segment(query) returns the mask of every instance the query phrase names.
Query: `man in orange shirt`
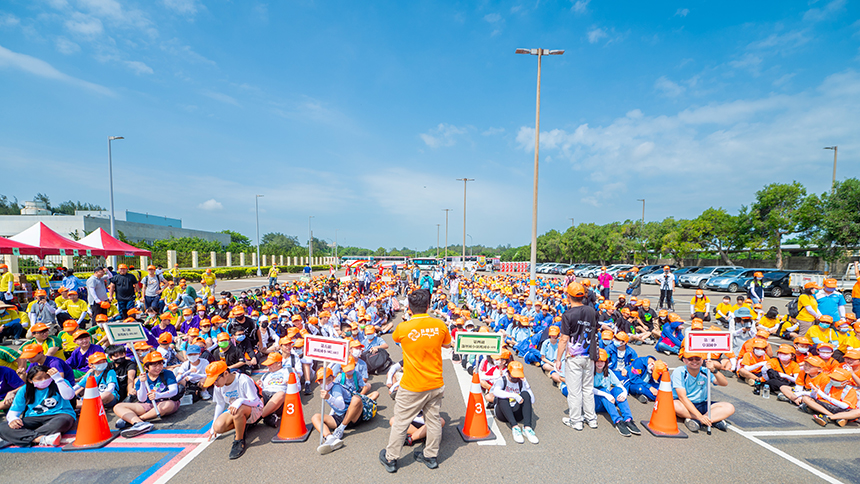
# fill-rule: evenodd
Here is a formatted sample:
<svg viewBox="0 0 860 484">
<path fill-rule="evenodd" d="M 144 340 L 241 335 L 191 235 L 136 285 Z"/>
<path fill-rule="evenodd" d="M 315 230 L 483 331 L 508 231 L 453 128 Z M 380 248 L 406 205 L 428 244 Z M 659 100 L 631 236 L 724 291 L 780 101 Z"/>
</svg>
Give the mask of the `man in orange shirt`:
<svg viewBox="0 0 860 484">
<path fill-rule="evenodd" d="M 397 472 L 397 462 L 403 447 L 409 426 L 419 412 L 423 411 L 427 431 L 426 444 L 423 450 L 417 449 L 413 454 L 416 461 L 423 462 L 430 470 L 438 467 L 436 459 L 441 441 L 442 427 L 439 413 L 444 392 L 441 347 L 450 347 L 451 339 L 450 333 L 443 322 L 426 314 L 430 301 L 430 292 L 424 289 L 414 290 L 408 297 L 409 310 L 412 315 L 410 319 L 399 324 L 392 335 L 393 341 L 401 345 L 403 357 L 403 375 L 400 380 L 400 388 L 397 392 L 388 445 L 380 451 L 379 458 L 384 468 L 390 473 Z"/>
</svg>

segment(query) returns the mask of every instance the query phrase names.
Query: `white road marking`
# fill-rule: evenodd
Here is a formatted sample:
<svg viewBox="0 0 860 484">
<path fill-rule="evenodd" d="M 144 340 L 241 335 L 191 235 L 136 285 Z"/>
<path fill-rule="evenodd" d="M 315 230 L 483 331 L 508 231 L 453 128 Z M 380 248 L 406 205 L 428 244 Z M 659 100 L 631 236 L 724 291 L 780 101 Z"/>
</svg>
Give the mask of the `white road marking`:
<svg viewBox="0 0 860 484">
<path fill-rule="evenodd" d="M 782 431 L 753 431 L 745 432 L 749 435 L 755 437 L 772 437 L 795 436 L 803 437 L 808 436 L 835 435 L 839 435 L 860 434 L 860 429 L 820 429 L 818 430 L 804 430 Z"/>
<path fill-rule="evenodd" d="M 460 389 L 464 399 L 464 403 L 468 405 L 472 376 L 467 373 L 458 362 L 453 362 L 453 365 Z M 486 415 L 489 428 L 496 436 L 496 440 L 479 441 L 477 445 L 488 446 L 503 446 L 507 444 L 491 411 L 487 411 Z M 443 349 L 442 357 L 450 361 L 453 351 L 448 349 Z"/>
<path fill-rule="evenodd" d="M 153 438 L 140 438 L 140 437 L 129 439 L 121 437 L 116 440 L 117 443 L 133 442 L 138 443 L 144 442 L 147 443 L 164 443 L 187 444 L 202 443 L 208 440 L 207 438 L 161 438 L 157 437 Z"/>
<path fill-rule="evenodd" d="M 824 480 L 833 484 L 844 484 L 843 482 L 823 472 L 800 460 L 766 443 L 754 436 L 749 432 L 743 431 L 730 424 L 728 428 L 751 441 L 768 450 L 785 459 L 790 462 Z"/>
<path fill-rule="evenodd" d="M 199 444 L 197 447 L 184 457 L 175 465 L 158 479 L 153 484 L 163 484 L 168 482 L 172 478 L 195 458 L 213 442 L 206 439 L 202 439 L 206 441 Z"/>
</svg>

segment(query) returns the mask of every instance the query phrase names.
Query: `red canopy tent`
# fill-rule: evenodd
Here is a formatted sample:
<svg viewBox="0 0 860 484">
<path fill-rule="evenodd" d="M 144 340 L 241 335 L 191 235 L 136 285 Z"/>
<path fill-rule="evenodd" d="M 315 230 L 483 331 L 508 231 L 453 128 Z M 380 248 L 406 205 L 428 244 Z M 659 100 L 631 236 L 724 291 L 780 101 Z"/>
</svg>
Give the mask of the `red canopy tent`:
<svg viewBox="0 0 860 484">
<path fill-rule="evenodd" d="M 33 255 L 37 256 L 41 259 L 45 257 L 41 248 L 18 242 L 6 238 L 0 237 L 0 254 L 29 255 Z"/>
<path fill-rule="evenodd" d="M 79 241 L 82 244 L 104 250 L 106 255 L 111 256 L 142 256 L 151 257 L 151 252 L 146 250 L 140 249 L 119 240 L 113 237 L 101 228 L 99 228 Z"/>
<path fill-rule="evenodd" d="M 64 237 L 52 230 L 42 222 L 38 222 L 24 231 L 10 238 L 11 240 L 40 248 L 43 255 L 82 255 L 105 256 L 105 250 L 85 245 L 70 239 Z"/>
</svg>

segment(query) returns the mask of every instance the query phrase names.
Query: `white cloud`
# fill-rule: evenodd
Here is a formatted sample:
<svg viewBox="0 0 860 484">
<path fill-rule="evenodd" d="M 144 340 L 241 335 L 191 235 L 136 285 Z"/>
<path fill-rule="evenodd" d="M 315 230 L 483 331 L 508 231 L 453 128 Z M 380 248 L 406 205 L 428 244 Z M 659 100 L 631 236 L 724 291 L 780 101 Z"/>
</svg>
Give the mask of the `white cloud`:
<svg viewBox="0 0 860 484">
<path fill-rule="evenodd" d="M 72 14 L 70 19 L 65 22 L 65 26 L 71 33 L 90 38 L 95 37 L 103 33 L 103 25 L 100 19 L 95 17 L 78 12 Z"/>
<path fill-rule="evenodd" d="M 181 58 L 192 63 L 207 64 L 213 66 L 217 65 L 215 62 L 199 54 L 190 47 L 190 46 L 182 44 L 180 40 L 176 38 L 170 40 L 160 44 L 160 48 L 164 51 L 170 54 Z"/>
<path fill-rule="evenodd" d="M 153 74 L 154 70 L 144 63 L 139 61 L 125 61 L 125 65 L 130 69 L 137 75 L 146 74 Z"/>
<path fill-rule="evenodd" d="M 593 28 L 587 32 L 588 41 L 592 44 L 599 42 L 603 38 L 609 37 L 605 29 L 595 27 L 591 27 Z"/>
<path fill-rule="evenodd" d="M 501 134 L 505 132 L 505 128 L 501 127 L 497 128 L 493 127 L 491 127 L 481 133 L 484 136 L 489 136 Z"/>
<path fill-rule="evenodd" d="M 587 12 L 587 8 L 591 0 L 577 0 L 572 7 L 572 11 L 578 14 L 583 14 Z"/>
<path fill-rule="evenodd" d="M 192 16 L 198 12 L 198 4 L 196 0 L 161 0 L 165 7 L 180 14 Z"/>
<path fill-rule="evenodd" d="M 780 87 L 784 85 L 790 81 L 794 76 L 795 78 L 796 73 L 791 73 L 782 76 L 778 79 L 774 80 L 772 84 L 776 87 Z"/>
<path fill-rule="evenodd" d="M 492 13 L 484 16 L 484 20 L 490 23 L 496 23 L 502 20 L 502 18 L 500 14 L 496 13 Z"/>
<path fill-rule="evenodd" d="M 662 76 L 656 80 L 654 87 L 658 90 L 662 92 L 669 97 L 675 97 L 679 96 L 684 93 L 685 89 L 684 87 L 670 80 L 666 76 Z"/>
<path fill-rule="evenodd" d="M 686 17 L 689 13 L 690 12 L 689 9 L 685 8 L 682 9 L 680 8 L 676 10 L 675 16 Z"/>
<path fill-rule="evenodd" d="M 744 69 L 750 71 L 753 75 L 758 75 L 763 60 L 760 56 L 748 53 L 737 59 L 729 62 L 729 65 L 737 69 Z"/>
<path fill-rule="evenodd" d="M 437 127 L 419 135 L 428 147 L 433 148 L 453 146 L 456 142 L 456 138 L 464 135 L 468 132 L 468 128 L 461 128 L 445 123 L 440 123 Z"/>
<path fill-rule="evenodd" d="M 13 68 L 41 77 L 48 79 L 56 80 L 80 87 L 82 87 L 104 95 L 114 96 L 115 94 L 109 89 L 103 86 L 79 79 L 68 75 L 59 71 L 48 63 L 40 59 L 24 54 L 17 53 L 0 46 L 0 68 Z"/>
<path fill-rule="evenodd" d="M 0 27 L 11 27 L 16 26 L 20 24 L 20 19 L 16 16 L 12 14 L 6 13 L 0 13 Z"/>
<path fill-rule="evenodd" d="M 210 211 L 221 210 L 223 209 L 223 205 L 219 202 L 214 199 L 210 199 L 198 205 L 199 209 Z"/>
<path fill-rule="evenodd" d="M 805 21 L 815 22 L 823 20 L 838 12 L 842 11 L 846 3 L 846 0 L 832 0 L 821 9 L 815 8 L 809 10 L 805 12 L 803 19 Z"/>
<path fill-rule="evenodd" d="M 58 52 L 68 55 L 76 53 L 80 51 L 80 47 L 77 43 L 73 42 L 68 39 L 64 37 L 58 37 L 55 42 L 56 48 Z"/>
<path fill-rule="evenodd" d="M 215 91 L 208 90 L 204 90 L 201 94 L 212 99 L 226 104 L 230 104 L 239 107 L 241 107 L 240 103 L 234 98 L 228 95 Z"/>
</svg>

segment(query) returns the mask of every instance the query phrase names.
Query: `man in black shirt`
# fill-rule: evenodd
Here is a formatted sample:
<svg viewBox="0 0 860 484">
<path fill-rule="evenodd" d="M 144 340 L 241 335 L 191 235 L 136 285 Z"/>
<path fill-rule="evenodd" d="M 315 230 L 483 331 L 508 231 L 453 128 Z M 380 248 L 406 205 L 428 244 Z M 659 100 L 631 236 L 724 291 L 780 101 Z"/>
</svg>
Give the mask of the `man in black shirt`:
<svg viewBox="0 0 860 484">
<path fill-rule="evenodd" d="M 593 394 L 594 372 L 594 363 L 598 358 L 598 337 L 599 329 L 596 312 L 593 306 L 585 304 L 587 300 L 587 290 L 580 284 L 572 281 L 566 289 L 567 297 L 571 307 L 562 316 L 561 326 L 556 363 L 556 371 L 564 371 L 568 392 L 569 416 L 562 419 L 564 424 L 578 431 L 583 430 L 583 416 L 590 428 L 598 428 Z"/>
<path fill-rule="evenodd" d="M 138 280 L 133 274 L 129 274 L 127 265 L 120 263 L 118 273 L 109 279 L 109 289 L 108 293 L 109 299 L 115 294 L 118 302 L 118 308 L 120 315 L 120 320 L 124 320 L 127 316 L 127 311 L 133 307 L 137 294 L 137 290 Z"/>
</svg>

